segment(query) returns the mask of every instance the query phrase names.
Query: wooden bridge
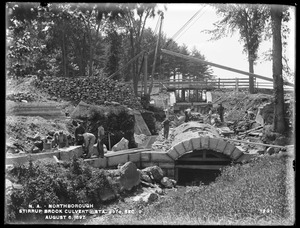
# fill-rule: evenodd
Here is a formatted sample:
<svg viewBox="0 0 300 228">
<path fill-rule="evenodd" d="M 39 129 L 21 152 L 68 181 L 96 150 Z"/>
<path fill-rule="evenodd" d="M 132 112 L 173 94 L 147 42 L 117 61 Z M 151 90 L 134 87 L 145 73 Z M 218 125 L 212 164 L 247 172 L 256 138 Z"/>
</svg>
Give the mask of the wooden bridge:
<svg viewBox="0 0 300 228">
<path fill-rule="evenodd" d="M 249 89 L 249 78 L 217 78 L 215 79 L 208 79 L 196 80 L 192 79 L 166 80 L 154 80 L 153 87 L 163 87 L 168 90 L 192 89 L 204 90 L 227 89 Z M 255 80 L 254 86 L 255 84 L 255 89 L 273 89 L 273 83 L 265 81 L 259 81 Z M 289 91 L 294 88 L 285 84 L 284 90 Z M 138 89 L 140 92 L 142 88 L 142 84 L 140 81 L 138 85 Z"/>
</svg>

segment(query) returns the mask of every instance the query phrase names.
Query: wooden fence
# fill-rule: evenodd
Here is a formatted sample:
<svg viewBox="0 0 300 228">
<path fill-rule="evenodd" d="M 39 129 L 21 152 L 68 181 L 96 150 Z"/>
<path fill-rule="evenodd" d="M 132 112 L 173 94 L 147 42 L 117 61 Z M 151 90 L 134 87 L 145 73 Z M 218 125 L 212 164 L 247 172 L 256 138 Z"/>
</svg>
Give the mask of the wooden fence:
<svg viewBox="0 0 300 228">
<path fill-rule="evenodd" d="M 215 79 L 193 80 L 156 80 L 153 82 L 153 86 L 156 87 L 163 86 L 168 89 L 245 89 L 249 88 L 249 79 L 247 78 L 219 78 Z M 257 81 L 254 77 L 254 87 L 257 89 L 273 89 L 273 82 L 263 81 Z M 287 90 L 293 90 L 293 86 L 286 86 L 285 84 L 284 89 Z M 139 82 L 138 86 L 141 87 L 141 82 Z"/>
</svg>

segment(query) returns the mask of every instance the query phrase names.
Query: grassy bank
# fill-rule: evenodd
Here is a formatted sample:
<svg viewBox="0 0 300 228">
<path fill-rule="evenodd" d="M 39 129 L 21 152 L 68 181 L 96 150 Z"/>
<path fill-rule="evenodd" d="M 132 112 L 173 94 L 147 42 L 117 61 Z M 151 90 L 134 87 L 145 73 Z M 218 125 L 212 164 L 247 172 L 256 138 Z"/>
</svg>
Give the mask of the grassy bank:
<svg viewBox="0 0 300 228">
<path fill-rule="evenodd" d="M 131 215 L 111 215 L 103 216 L 93 220 L 92 223 L 121 224 L 181 224 L 185 225 L 208 224 L 223 224 L 230 225 L 234 224 L 245 225 L 285 225 L 293 223 L 293 214 L 289 198 L 288 193 L 292 185 L 293 178 L 287 178 L 288 172 L 287 168 L 290 162 L 289 156 L 269 156 L 261 157 L 246 165 L 237 165 L 225 168 L 215 182 L 209 185 L 202 185 L 198 187 L 188 187 L 184 193 L 178 192 L 169 197 L 162 197 L 156 202 L 149 206 L 139 202 L 132 205 L 136 212 Z M 123 204 L 124 209 L 130 206 Z"/>
</svg>

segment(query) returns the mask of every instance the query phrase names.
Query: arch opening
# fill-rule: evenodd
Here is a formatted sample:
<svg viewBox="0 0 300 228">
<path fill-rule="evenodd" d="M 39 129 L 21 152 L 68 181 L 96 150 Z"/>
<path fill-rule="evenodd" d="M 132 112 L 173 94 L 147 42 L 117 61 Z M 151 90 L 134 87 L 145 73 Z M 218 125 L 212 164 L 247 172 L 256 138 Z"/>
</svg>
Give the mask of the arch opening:
<svg viewBox="0 0 300 228">
<path fill-rule="evenodd" d="M 208 149 L 203 149 L 199 150 L 194 150 L 184 154 L 175 161 L 175 179 L 177 180 L 177 184 L 186 186 L 189 185 L 199 185 L 201 182 L 206 185 L 214 181 L 215 181 L 216 177 L 220 175 L 221 171 L 220 170 L 222 167 L 230 165 L 232 162 L 231 158 L 221 153 Z"/>
</svg>

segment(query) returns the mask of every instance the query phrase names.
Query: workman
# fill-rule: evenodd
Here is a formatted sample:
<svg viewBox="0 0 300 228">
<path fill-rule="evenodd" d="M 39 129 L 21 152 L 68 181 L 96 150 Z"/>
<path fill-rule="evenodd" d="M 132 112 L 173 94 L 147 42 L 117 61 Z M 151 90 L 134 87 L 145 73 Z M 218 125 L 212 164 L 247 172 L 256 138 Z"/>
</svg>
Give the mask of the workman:
<svg viewBox="0 0 300 228">
<path fill-rule="evenodd" d="M 82 145 L 83 143 L 83 141 L 81 141 L 78 139 L 78 135 L 80 134 L 84 134 L 85 132 L 85 128 L 83 126 L 83 122 L 82 120 L 76 128 L 75 131 L 75 141 L 76 145 Z"/>
<path fill-rule="evenodd" d="M 212 116 L 212 109 L 213 108 L 209 107 L 208 116 L 208 123 L 211 124 Z"/>
<path fill-rule="evenodd" d="M 164 138 L 167 139 L 168 139 L 169 131 L 170 121 L 168 116 L 167 115 L 165 119 L 162 123 L 162 124 L 164 128 Z"/>
<path fill-rule="evenodd" d="M 185 117 L 185 122 L 188 122 L 189 120 L 189 118 L 188 111 L 184 111 Z"/>
<path fill-rule="evenodd" d="M 58 131 L 60 132 L 55 132 L 54 137 L 54 143 L 55 147 L 57 144 L 59 148 L 68 147 L 69 145 L 67 135 L 62 131 Z"/>
<path fill-rule="evenodd" d="M 224 106 L 223 108 L 222 103 L 220 103 L 218 109 L 218 113 L 220 117 L 220 120 L 223 124 L 224 120 Z"/>
<path fill-rule="evenodd" d="M 83 141 L 82 148 L 83 146 L 83 151 L 86 152 L 87 152 L 87 156 L 84 158 L 91 158 L 92 154 L 93 156 L 94 150 L 93 152 L 93 147 L 95 143 L 96 138 L 94 134 L 90 133 L 86 133 L 82 134 L 79 134 L 78 137 L 80 141 Z"/>
<path fill-rule="evenodd" d="M 103 140 L 105 136 L 104 126 L 103 128 L 102 124 L 100 124 L 100 126 L 98 128 L 98 132 L 97 147 L 99 153 L 99 157 L 104 158 L 104 151 L 103 147 L 104 145 Z"/>
</svg>

